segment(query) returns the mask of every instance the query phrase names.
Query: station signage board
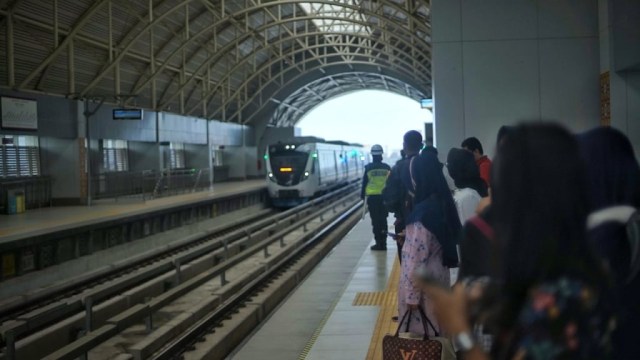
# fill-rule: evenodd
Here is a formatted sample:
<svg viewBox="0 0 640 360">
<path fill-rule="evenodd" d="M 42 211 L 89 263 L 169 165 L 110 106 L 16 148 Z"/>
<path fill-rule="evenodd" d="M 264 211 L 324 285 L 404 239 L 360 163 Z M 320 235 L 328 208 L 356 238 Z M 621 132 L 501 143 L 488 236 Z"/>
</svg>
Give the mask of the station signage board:
<svg viewBox="0 0 640 360">
<path fill-rule="evenodd" d="M 426 109 L 432 109 L 433 107 L 433 100 L 431 99 L 421 99 L 420 102 L 421 108 Z"/>
<path fill-rule="evenodd" d="M 130 108 L 122 108 L 118 109 L 113 109 L 113 120 L 142 120 L 143 116 L 143 111 L 142 109 Z"/>
<path fill-rule="evenodd" d="M 38 130 L 37 100 L 8 97 L 1 97 L 0 102 L 0 112 L 2 128 L 9 129 L 17 129 Z"/>
</svg>

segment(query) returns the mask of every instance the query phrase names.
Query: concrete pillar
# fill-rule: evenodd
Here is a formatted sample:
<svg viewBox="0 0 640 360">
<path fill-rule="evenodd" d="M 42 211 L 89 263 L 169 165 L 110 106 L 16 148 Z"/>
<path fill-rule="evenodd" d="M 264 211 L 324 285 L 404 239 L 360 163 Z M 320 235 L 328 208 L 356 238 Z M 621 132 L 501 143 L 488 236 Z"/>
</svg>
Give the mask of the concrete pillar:
<svg viewBox="0 0 640 360">
<path fill-rule="evenodd" d="M 640 2 L 633 0 L 598 0 L 599 16 L 600 72 L 601 79 L 602 113 L 602 124 L 612 126 L 627 134 L 635 148 L 636 156 L 640 159 L 640 20 Z"/>
<path fill-rule="evenodd" d="M 432 0 L 432 19 L 434 106 L 436 136 L 440 154 L 446 154 L 451 147 L 459 147 L 463 139 L 470 136 L 478 136 L 489 156 L 494 153 L 495 137 L 500 126 L 512 124 L 525 120 L 552 120 L 561 122 L 574 131 L 579 131 L 598 125 L 600 120 L 598 5 L 597 0 L 489 0 L 485 1 L 467 0 Z"/>
<path fill-rule="evenodd" d="M 88 176 L 89 156 L 89 151 L 87 137 L 88 133 L 85 115 L 84 114 L 84 101 L 77 101 L 76 115 L 77 123 L 77 148 L 78 152 L 77 165 L 78 182 L 80 191 L 79 192 L 79 199 L 81 204 L 88 204 L 89 194 L 89 180 Z"/>
</svg>

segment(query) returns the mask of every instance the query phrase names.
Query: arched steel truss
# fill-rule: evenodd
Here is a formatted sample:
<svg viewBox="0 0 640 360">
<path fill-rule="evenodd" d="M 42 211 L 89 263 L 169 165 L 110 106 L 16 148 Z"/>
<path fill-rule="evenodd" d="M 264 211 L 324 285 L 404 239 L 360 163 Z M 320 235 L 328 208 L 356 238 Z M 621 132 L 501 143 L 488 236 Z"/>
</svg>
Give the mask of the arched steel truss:
<svg viewBox="0 0 640 360">
<path fill-rule="evenodd" d="M 274 126 L 294 126 L 307 112 L 326 100 L 335 96 L 341 95 L 352 91 L 363 90 L 383 90 L 403 94 L 418 101 L 425 96 L 424 94 L 412 86 L 405 83 L 393 77 L 369 72 L 346 72 L 327 76 L 312 82 L 302 87 L 288 96 L 285 100 L 281 101 L 272 98 L 271 101 L 279 104 L 274 112 L 269 125 Z"/>
<path fill-rule="evenodd" d="M 297 121 L 297 116 L 273 105 L 296 107 L 292 102 L 303 94 L 295 91 L 309 84 L 340 84 L 332 87 L 319 86 L 314 92 L 327 90 L 327 94 L 310 97 L 317 99 L 353 90 L 356 82 L 360 88 L 381 88 L 411 96 L 431 96 L 429 2 L 425 0 L 116 0 L 22 0 L 0 1 L 0 40 L 0 52 L 6 53 L 6 62 L 0 62 L 0 84 L 17 90 L 46 92 L 80 98 L 96 95 L 127 95 L 128 104 L 221 120 L 247 123 L 268 122 L 271 117 L 266 112 L 276 110 L 275 125 L 289 125 Z M 295 114 L 314 105 L 307 101 Z"/>
</svg>

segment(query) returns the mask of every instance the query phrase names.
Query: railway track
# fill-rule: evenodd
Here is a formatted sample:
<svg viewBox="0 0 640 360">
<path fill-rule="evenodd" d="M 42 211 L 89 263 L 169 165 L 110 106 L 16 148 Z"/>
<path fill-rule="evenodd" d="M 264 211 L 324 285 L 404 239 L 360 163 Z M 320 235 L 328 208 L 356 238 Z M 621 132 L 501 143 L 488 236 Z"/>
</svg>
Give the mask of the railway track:
<svg viewBox="0 0 640 360">
<path fill-rule="evenodd" d="M 123 262 L 109 269 L 86 275 L 69 284 L 31 295 L 20 307 L 15 301 L 2 304 L 0 313 L 5 320 L 0 328 L 3 342 L 2 359 L 44 358 L 57 359 L 85 357 L 99 358 L 110 351 L 103 344 L 136 326 L 145 328 L 137 337 L 124 336 L 138 339 L 137 343 L 131 345 L 128 353 L 120 353 L 127 358 L 147 358 L 193 323 L 229 307 L 228 301 L 237 306 L 249 292 L 257 290 L 255 280 L 271 278 L 283 266 L 282 260 L 292 261 L 292 257 L 310 245 L 301 246 L 320 234 L 348 208 L 353 208 L 357 202 L 355 184 L 323 196 L 308 203 L 281 213 L 264 212 L 235 222 L 227 226 L 192 235 L 177 242 L 172 247 Z M 186 302 L 190 295 L 199 292 L 186 310 L 174 308 L 176 303 Z M 210 289 L 215 288 L 214 296 L 202 296 L 202 287 Z M 158 319 L 158 314 L 172 313 L 180 315 L 167 319 Z"/>
</svg>

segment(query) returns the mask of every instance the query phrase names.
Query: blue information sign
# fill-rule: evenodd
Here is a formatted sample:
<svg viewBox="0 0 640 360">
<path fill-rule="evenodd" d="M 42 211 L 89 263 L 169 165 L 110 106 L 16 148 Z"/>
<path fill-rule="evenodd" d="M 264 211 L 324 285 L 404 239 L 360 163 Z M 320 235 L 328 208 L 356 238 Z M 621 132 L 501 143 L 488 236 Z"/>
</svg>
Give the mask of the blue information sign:
<svg viewBox="0 0 640 360">
<path fill-rule="evenodd" d="M 141 120 L 143 116 L 143 110 L 141 109 L 113 109 L 113 120 Z"/>
</svg>

